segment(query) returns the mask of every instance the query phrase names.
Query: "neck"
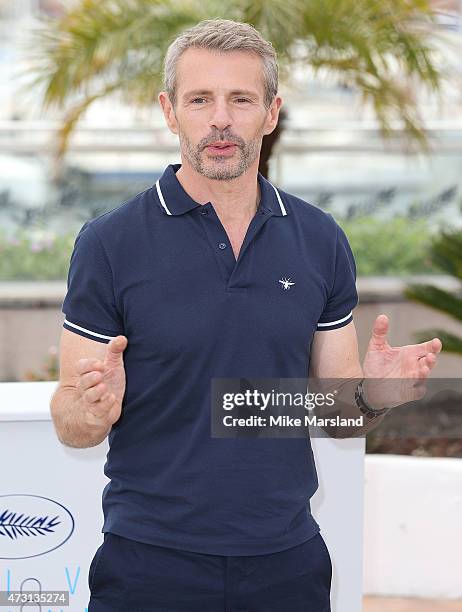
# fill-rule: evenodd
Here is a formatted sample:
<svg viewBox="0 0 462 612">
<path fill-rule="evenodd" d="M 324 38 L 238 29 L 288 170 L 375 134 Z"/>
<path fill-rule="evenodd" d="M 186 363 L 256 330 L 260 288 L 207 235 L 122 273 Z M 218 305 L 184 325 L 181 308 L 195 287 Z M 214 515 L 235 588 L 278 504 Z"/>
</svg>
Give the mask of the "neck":
<svg viewBox="0 0 462 612">
<path fill-rule="evenodd" d="M 243 175 L 231 180 L 218 180 L 210 179 L 198 173 L 186 160 L 182 159 L 182 165 L 176 173 L 176 177 L 184 189 L 196 202 L 204 204 L 210 201 L 221 219 L 231 222 L 235 220 L 251 219 L 255 215 L 261 196 L 257 178 L 258 168 L 258 158 L 254 163 Z"/>
</svg>

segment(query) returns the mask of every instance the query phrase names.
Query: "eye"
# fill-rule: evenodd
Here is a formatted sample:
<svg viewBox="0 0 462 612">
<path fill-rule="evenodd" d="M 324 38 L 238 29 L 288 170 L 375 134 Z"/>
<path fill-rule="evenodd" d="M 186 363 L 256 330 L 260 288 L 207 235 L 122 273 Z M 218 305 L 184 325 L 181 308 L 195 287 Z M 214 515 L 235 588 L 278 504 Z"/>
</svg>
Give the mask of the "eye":
<svg viewBox="0 0 462 612">
<path fill-rule="evenodd" d="M 198 97 L 191 100 L 191 102 L 195 104 L 196 103 L 199 101 L 200 101 L 204 100 L 205 102 L 205 98 L 201 97 Z"/>
<path fill-rule="evenodd" d="M 236 101 L 239 102 L 250 102 L 250 100 L 246 98 L 237 98 Z"/>
</svg>

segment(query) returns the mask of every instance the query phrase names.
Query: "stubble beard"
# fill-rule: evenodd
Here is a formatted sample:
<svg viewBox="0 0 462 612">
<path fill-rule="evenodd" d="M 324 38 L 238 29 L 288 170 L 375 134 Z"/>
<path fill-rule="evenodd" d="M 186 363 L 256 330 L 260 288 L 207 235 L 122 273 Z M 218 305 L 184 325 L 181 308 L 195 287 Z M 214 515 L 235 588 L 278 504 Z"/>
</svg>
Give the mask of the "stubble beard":
<svg viewBox="0 0 462 612">
<path fill-rule="evenodd" d="M 246 172 L 258 157 L 260 153 L 263 134 L 259 134 L 256 138 L 246 141 L 240 138 L 232 137 L 225 134 L 220 134 L 211 138 L 204 139 L 198 145 L 194 145 L 180 129 L 179 134 L 180 147 L 183 154 L 196 172 L 207 178 L 215 180 L 231 180 L 237 178 Z M 232 158 L 225 156 L 208 154 L 206 149 L 207 145 L 220 140 L 229 140 L 237 144 L 237 151 L 238 159 Z"/>
</svg>

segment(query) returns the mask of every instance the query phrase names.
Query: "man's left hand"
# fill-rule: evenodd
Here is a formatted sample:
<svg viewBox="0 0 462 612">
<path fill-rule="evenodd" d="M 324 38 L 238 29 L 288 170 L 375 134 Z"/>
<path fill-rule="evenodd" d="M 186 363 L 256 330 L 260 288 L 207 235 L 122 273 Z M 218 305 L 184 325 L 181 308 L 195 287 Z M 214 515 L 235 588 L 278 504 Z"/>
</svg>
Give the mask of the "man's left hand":
<svg viewBox="0 0 462 612">
<path fill-rule="evenodd" d="M 423 397 L 425 390 L 422 384 L 428 377 L 437 360 L 437 354 L 442 350 L 442 343 L 439 337 L 419 344 L 391 347 L 387 340 L 387 335 L 389 327 L 389 319 L 384 313 L 376 317 L 363 365 L 364 383 L 366 399 L 376 408 L 387 406 L 391 407 Z M 414 384 L 415 378 L 421 381 L 417 388 Z M 392 379 L 402 379 L 400 383 L 392 383 Z M 370 382 L 366 379 L 376 379 Z M 383 379 L 389 379 L 388 384 Z"/>
</svg>

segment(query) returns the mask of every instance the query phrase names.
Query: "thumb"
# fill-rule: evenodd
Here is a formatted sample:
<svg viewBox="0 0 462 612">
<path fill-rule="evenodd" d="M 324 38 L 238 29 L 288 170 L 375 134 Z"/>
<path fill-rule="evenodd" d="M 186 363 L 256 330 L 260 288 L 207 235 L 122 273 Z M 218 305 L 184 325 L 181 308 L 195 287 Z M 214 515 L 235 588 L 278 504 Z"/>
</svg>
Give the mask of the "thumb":
<svg viewBox="0 0 462 612">
<path fill-rule="evenodd" d="M 120 365 L 123 360 L 123 353 L 126 348 L 128 343 L 128 339 L 124 335 L 120 335 L 110 340 L 108 344 L 105 358 L 104 363 L 105 365 L 112 366 Z"/>
<path fill-rule="evenodd" d="M 383 314 L 379 314 L 374 323 L 372 331 L 372 335 L 369 345 L 376 349 L 381 349 L 387 342 L 386 336 L 388 332 L 389 326 L 389 321 L 387 315 Z"/>
</svg>

